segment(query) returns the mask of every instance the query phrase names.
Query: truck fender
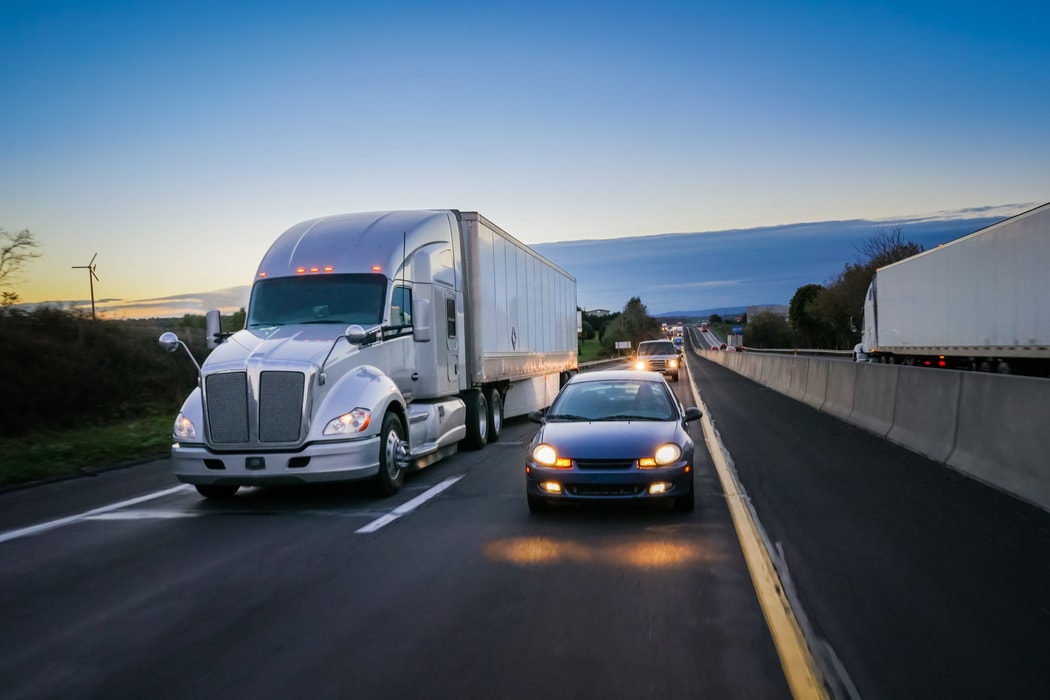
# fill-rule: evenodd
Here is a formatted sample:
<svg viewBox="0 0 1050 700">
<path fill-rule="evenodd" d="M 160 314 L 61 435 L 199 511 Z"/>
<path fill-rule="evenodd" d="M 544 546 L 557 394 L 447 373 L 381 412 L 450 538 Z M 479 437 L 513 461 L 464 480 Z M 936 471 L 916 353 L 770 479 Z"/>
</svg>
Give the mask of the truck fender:
<svg viewBox="0 0 1050 700">
<path fill-rule="evenodd" d="M 180 409 L 180 414 L 191 421 L 196 431 L 197 435 L 193 441 L 204 442 L 205 437 L 204 432 L 205 426 L 205 422 L 203 418 L 203 406 L 201 390 L 198 385 L 186 398 Z M 173 424 L 173 438 L 174 436 L 174 422 Z M 182 440 L 183 438 L 175 438 Z"/>
<path fill-rule="evenodd" d="M 377 367 L 369 365 L 361 365 L 349 371 L 341 377 L 327 393 L 315 413 L 315 420 L 311 428 L 311 439 L 325 439 L 323 432 L 326 425 L 332 420 L 356 408 L 363 408 L 371 411 L 371 419 L 362 436 L 372 436 L 378 434 L 382 426 L 383 416 L 392 405 L 400 415 L 404 415 L 406 404 L 397 385 Z"/>
</svg>

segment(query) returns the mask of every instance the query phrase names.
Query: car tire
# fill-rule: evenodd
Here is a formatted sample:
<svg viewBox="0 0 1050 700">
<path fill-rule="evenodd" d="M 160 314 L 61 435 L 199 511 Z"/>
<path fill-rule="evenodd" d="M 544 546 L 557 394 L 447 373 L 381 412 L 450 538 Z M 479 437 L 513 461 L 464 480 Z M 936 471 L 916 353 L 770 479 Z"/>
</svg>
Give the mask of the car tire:
<svg viewBox="0 0 1050 700">
<path fill-rule="evenodd" d="M 679 378 L 679 374 L 677 373 L 673 373 L 675 374 L 671 375 L 671 381 L 676 382 L 677 382 Z"/>
<path fill-rule="evenodd" d="M 199 494 L 203 497 L 214 500 L 225 500 L 233 497 L 240 488 L 236 485 L 197 484 L 195 487 Z"/>
<path fill-rule="evenodd" d="M 693 512 L 695 508 L 695 493 L 693 483 L 691 480 L 687 493 L 674 497 L 673 502 L 673 506 L 675 511 L 684 513 Z"/>
<path fill-rule="evenodd" d="M 550 507 L 549 503 L 544 499 L 530 495 L 527 495 L 527 501 L 530 512 L 537 513 L 547 512 Z"/>
<path fill-rule="evenodd" d="M 493 443 L 498 441 L 501 434 L 504 415 L 504 410 L 501 392 L 497 388 L 493 388 L 487 391 L 488 433 L 488 442 Z"/>
<path fill-rule="evenodd" d="M 401 422 L 395 414 L 389 413 L 384 417 L 380 434 L 379 470 L 374 479 L 375 491 L 381 496 L 385 497 L 394 495 L 399 492 L 403 484 L 405 476 L 405 466 L 401 452 L 405 449 L 403 429 Z"/>
<path fill-rule="evenodd" d="M 463 396 L 466 406 L 466 435 L 464 442 L 467 448 L 473 450 L 481 450 L 488 441 L 489 432 L 488 409 L 488 403 L 483 392 L 479 390 L 468 390 Z"/>
</svg>

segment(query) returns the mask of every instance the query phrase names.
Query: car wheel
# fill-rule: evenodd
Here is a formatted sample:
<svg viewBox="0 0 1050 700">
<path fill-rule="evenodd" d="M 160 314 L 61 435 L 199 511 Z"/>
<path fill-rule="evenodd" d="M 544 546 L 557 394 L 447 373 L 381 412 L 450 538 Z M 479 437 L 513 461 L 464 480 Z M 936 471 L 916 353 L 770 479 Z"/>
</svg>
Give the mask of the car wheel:
<svg viewBox="0 0 1050 700">
<path fill-rule="evenodd" d="M 671 375 L 671 381 L 676 382 L 677 382 L 679 378 L 679 374 L 677 373 L 673 373 L 675 374 Z"/>
<path fill-rule="evenodd" d="M 200 495 L 208 499 L 221 500 L 232 498 L 240 487 L 236 485 L 219 485 L 211 484 L 209 485 L 194 485 Z"/>
<path fill-rule="evenodd" d="M 488 442 L 493 443 L 498 441 L 501 434 L 503 419 L 503 404 L 501 392 L 497 389 L 493 388 L 487 392 L 488 416 L 487 414 L 488 426 Z"/>
<path fill-rule="evenodd" d="M 692 512 L 695 508 L 695 494 L 692 481 L 690 481 L 688 492 L 682 495 L 674 497 L 673 502 L 674 510 L 678 512 Z"/>
<path fill-rule="evenodd" d="M 549 503 L 544 499 L 530 495 L 527 495 L 528 509 L 533 513 L 539 513 L 548 511 L 550 507 Z"/>
<path fill-rule="evenodd" d="M 489 426 L 488 417 L 488 403 L 484 394 L 479 390 L 471 390 L 465 393 L 464 398 L 466 405 L 466 426 L 467 434 L 465 440 L 466 448 L 474 450 L 481 450 L 488 441 Z"/>
<path fill-rule="evenodd" d="M 374 480 L 375 489 L 380 496 L 392 496 L 399 491 L 404 482 L 406 462 L 403 428 L 400 421 L 394 413 L 388 413 L 384 418 L 380 435 L 379 471 Z"/>
</svg>

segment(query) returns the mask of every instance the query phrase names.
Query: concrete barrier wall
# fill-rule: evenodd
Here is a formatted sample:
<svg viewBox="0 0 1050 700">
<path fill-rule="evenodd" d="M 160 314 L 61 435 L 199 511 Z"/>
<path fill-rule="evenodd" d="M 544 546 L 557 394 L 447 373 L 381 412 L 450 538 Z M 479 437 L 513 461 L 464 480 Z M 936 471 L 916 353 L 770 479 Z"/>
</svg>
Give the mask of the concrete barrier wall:
<svg viewBox="0 0 1050 700">
<path fill-rule="evenodd" d="M 965 373 L 962 378 L 958 417 L 954 448 L 947 459 L 948 465 L 1050 510 L 1050 381 L 1018 377 Z"/>
<path fill-rule="evenodd" d="M 898 376 L 901 369 L 909 369 L 896 366 L 884 366 L 869 364 L 857 364 L 855 370 L 855 386 L 852 409 L 848 421 L 880 436 L 886 436 L 894 425 L 895 407 L 898 385 Z"/>
<path fill-rule="evenodd" d="M 825 402 L 828 379 L 828 371 L 829 363 L 817 358 L 812 358 L 807 375 L 806 388 L 805 393 L 802 400 L 811 406 L 820 410 Z"/>
<path fill-rule="evenodd" d="M 704 352 L 697 356 L 723 365 L 758 382 L 1038 506 L 1050 512 L 1050 380 L 922 368 L 858 363 L 757 353 Z"/>
</svg>

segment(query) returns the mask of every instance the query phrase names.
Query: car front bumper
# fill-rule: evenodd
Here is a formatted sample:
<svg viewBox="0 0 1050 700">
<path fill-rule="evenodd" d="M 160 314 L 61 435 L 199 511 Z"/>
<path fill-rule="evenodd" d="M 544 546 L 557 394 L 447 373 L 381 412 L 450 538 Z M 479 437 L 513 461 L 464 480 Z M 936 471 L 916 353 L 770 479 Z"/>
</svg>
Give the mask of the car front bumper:
<svg viewBox="0 0 1050 700">
<path fill-rule="evenodd" d="M 685 495 L 692 489 L 693 477 L 691 465 L 684 463 L 661 468 L 600 471 L 543 468 L 530 463 L 526 467 L 526 490 L 528 495 L 545 499 L 549 501 L 640 500 L 659 499 Z M 544 486 L 548 484 L 558 484 L 558 489 Z M 659 486 L 654 490 L 654 484 Z"/>
</svg>

